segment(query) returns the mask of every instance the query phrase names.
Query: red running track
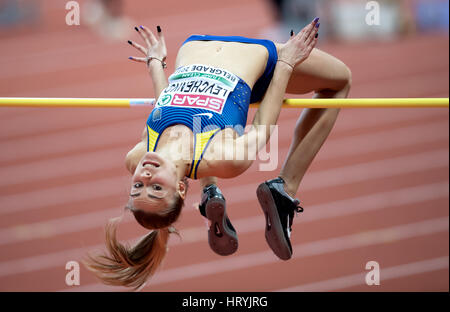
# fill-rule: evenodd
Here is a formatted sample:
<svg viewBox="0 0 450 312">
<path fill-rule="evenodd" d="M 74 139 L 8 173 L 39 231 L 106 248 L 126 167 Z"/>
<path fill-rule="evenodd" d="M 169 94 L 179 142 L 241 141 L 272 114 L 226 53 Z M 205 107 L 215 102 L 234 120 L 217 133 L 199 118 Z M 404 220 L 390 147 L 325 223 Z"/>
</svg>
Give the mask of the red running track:
<svg viewBox="0 0 450 312">
<path fill-rule="evenodd" d="M 229 214 L 239 234 L 239 249 L 233 256 L 221 257 L 209 250 L 204 220 L 193 207 L 200 197 L 200 187 L 193 181 L 184 211 L 177 225 L 183 239 L 170 238 L 170 249 L 163 266 L 143 291 L 449 291 L 449 172 L 449 109 L 343 109 L 333 131 L 308 172 L 298 194 L 306 211 L 295 219 L 292 236 L 294 257 L 285 263 L 274 256 L 264 240 L 264 220 L 255 196 L 256 185 L 278 173 L 259 171 L 260 161 L 237 179 L 219 181 L 227 200 Z M 81 267 L 81 285 L 70 287 L 65 284 L 66 262 L 80 260 L 86 252 L 103 248 L 103 227 L 108 219 L 120 215 L 126 202 L 129 177 L 124 166 L 124 156 L 137 141 L 148 114 L 147 109 L 97 109 L 1 108 L 0 116 L 0 291 L 94 291 L 125 290 L 101 285 L 90 272 Z M 34 29 L 20 28 L 14 32 L 0 31 L 0 96 L 63 97 L 152 97 L 151 82 L 141 65 L 128 62 L 127 57 L 134 52 L 126 43 L 102 41 L 86 27 L 69 27 L 64 24 L 65 9 L 48 0 L 43 2 L 43 21 Z M 413 36 L 394 41 L 354 43 L 323 43 L 320 48 L 342 59 L 353 71 L 353 87 L 350 97 L 448 97 L 449 51 L 448 33 Z M 193 33 L 236 34 L 257 37 L 263 28 L 272 25 L 271 17 L 263 1 L 230 1 L 220 5 L 201 0 L 184 4 L 170 0 L 161 9 L 145 3 L 145 8 L 126 7 L 128 14 L 141 24 L 163 26 L 169 51 L 169 70 L 173 69 L 175 51 L 185 37 Z M 299 109 L 286 109 L 279 119 L 278 171 L 286 154 Z M 119 238 L 126 240 L 136 238 L 146 233 L 128 216 L 119 227 Z M 365 285 L 365 264 L 377 260 L 381 269 L 381 286 Z M 248 19 L 249 13 L 259 18 Z M 131 31 L 130 39 L 138 36 Z"/>
</svg>

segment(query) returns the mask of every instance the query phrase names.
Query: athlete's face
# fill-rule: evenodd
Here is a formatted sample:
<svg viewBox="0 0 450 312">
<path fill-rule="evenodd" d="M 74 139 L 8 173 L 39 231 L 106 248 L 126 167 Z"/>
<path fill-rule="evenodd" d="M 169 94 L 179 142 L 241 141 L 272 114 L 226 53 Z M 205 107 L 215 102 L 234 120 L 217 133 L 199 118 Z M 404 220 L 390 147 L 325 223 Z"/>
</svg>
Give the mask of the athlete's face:
<svg viewBox="0 0 450 312">
<path fill-rule="evenodd" d="M 148 212 L 156 212 L 164 210 L 169 206 L 174 199 L 175 192 L 177 191 L 178 180 L 174 164 L 170 161 L 162 158 L 156 153 L 152 152 L 148 152 L 143 157 L 139 163 L 132 178 L 132 183 L 130 195 L 132 199 L 135 208 Z"/>
</svg>

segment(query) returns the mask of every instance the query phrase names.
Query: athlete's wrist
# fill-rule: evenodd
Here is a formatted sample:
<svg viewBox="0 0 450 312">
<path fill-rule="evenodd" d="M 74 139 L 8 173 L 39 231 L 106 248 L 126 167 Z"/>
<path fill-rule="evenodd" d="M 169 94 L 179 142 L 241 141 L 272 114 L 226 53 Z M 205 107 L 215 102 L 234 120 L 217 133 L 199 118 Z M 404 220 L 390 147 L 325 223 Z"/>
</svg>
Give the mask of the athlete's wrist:
<svg viewBox="0 0 450 312">
<path fill-rule="evenodd" d="M 295 67 L 288 62 L 280 59 L 277 60 L 277 64 L 276 66 L 285 72 L 292 73 Z"/>
<path fill-rule="evenodd" d="M 162 67 L 163 69 L 167 67 L 167 65 L 165 61 L 165 57 L 161 58 L 162 57 L 148 57 L 146 62 L 147 66 L 150 70 L 151 67 Z"/>
</svg>

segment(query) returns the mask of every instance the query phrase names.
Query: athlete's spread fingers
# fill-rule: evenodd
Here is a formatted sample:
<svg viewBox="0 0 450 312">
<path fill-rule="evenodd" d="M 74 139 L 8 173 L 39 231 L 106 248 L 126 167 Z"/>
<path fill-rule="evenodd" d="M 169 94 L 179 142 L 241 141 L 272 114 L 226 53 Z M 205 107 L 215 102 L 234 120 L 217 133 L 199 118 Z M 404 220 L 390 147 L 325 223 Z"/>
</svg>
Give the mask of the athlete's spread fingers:
<svg viewBox="0 0 450 312">
<path fill-rule="evenodd" d="M 145 55 L 147 55 L 147 50 L 138 44 L 129 40 L 128 39 L 128 43 L 137 49 Z"/>
<path fill-rule="evenodd" d="M 130 56 L 129 59 L 136 62 L 140 62 L 145 63 L 147 62 L 147 58 L 137 57 Z"/>
<path fill-rule="evenodd" d="M 146 43 L 149 49 L 151 46 L 151 44 L 149 40 L 147 35 L 143 29 L 141 25 L 140 27 L 142 29 L 140 29 L 137 27 L 135 27 L 135 29 L 144 40 Z"/>
<path fill-rule="evenodd" d="M 152 31 L 145 26 L 140 26 L 140 27 L 145 33 L 147 37 L 150 41 L 151 45 L 153 45 L 157 44 L 157 40 Z"/>
<path fill-rule="evenodd" d="M 163 45 L 165 46 L 165 39 L 160 26 L 158 24 L 157 29 L 157 33 Z"/>
</svg>

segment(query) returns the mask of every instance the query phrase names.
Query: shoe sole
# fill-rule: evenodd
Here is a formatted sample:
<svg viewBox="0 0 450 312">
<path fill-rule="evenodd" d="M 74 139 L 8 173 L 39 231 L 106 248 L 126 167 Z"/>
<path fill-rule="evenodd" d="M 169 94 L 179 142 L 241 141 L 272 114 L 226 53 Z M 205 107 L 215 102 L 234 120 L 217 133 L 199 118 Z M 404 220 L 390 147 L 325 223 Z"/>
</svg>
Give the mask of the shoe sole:
<svg viewBox="0 0 450 312">
<path fill-rule="evenodd" d="M 267 242 L 269 246 L 275 254 L 278 257 L 283 260 L 288 260 L 292 257 L 292 253 L 290 249 L 287 241 L 284 234 L 283 228 L 280 221 L 277 208 L 271 192 L 268 186 L 264 182 L 258 186 L 257 191 L 257 196 L 262 210 L 263 210 L 266 221 L 265 236 Z"/>
<path fill-rule="evenodd" d="M 224 256 L 232 254 L 238 249 L 238 239 L 236 233 L 230 229 L 226 223 L 226 216 L 225 200 L 218 198 L 211 198 L 207 203 L 205 210 L 207 219 L 211 221 L 210 227 L 208 231 L 208 241 L 211 248 L 214 252 L 220 255 Z M 219 231 L 220 235 L 216 231 L 216 226 Z"/>
</svg>

